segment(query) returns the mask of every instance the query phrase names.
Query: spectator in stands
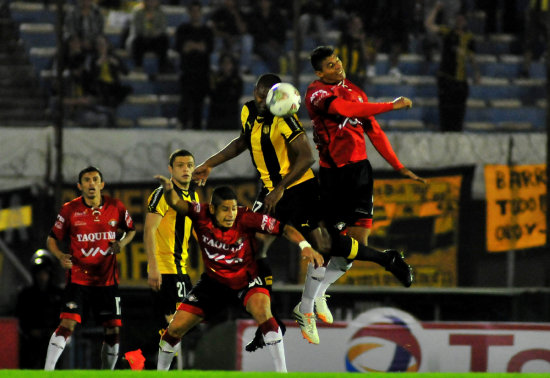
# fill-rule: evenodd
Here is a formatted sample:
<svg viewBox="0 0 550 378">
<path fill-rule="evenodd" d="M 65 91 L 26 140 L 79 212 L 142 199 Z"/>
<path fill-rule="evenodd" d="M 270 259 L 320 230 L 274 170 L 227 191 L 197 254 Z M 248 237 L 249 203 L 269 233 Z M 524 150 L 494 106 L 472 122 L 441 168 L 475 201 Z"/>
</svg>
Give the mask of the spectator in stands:
<svg viewBox="0 0 550 378">
<path fill-rule="evenodd" d="M 366 36 L 363 27 L 363 20 L 356 14 L 351 14 L 344 26 L 344 30 L 342 31 L 340 41 L 335 51 L 340 58 L 348 79 L 355 83 L 362 89 L 365 81 L 367 52 L 366 54 L 367 44 Z"/>
<path fill-rule="evenodd" d="M 169 46 L 169 38 L 167 32 L 166 16 L 160 7 L 160 0 L 144 0 L 133 8 L 131 19 L 129 36 L 127 41 L 127 45 L 130 50 L 136 70 L 143 71 L 143 60 L 146 52 L 151 51 L 157 55 L 158 72 L 165 72 L 169 71 L 168 59 L 167 54 Z"/>
<path fill-rule="evenodd" d="M 95 45 L 95 41 L 98 36 L 103 35 L 104 23 L 104 19 L 100 9 L 94 2 L 93 0 L 78 0 L 76 6 L 71 10 L 67 14 L 64 27 L 64 36 L 65 40 L 75 36 L 80 39 L 82 48 L 86 53 L 93 52 Z"/>
<path fill-rule="evenodd" d="M 71 36 L 68 41 L 68 48 L 67 55 L 69 58 L 65 63 L 65 69 L 63 73 L 63 111 L 64 119 L 71 125 L 80 126 L 103 127 L 114 125 L 114 115 L 112 109 L 102 106 L 97 95 L 96 84 L 86 67 L 86 57 L 83 53 L 80 40 L 77 36 Z M 57 114 L 59 103 L 59 88 L 54 84 L 50 98 L 50 108 L 55 117 Z M 54 72 L 60 69 L 58 62 L 53 62 Z"/>
<path fill-rule="evenodd" d="M 242 72 L 249 72 L 251 67 L 252 49 L 253 40 L 248 31 L 246 20 L 247 16 L 239 8 L 236 0 L 223 0 L 222 4 L 213 9 L 210 18 L 210 25 L 214 33 L 215 41 L 215 50 L 217 51 L 230 53 L 241 58 L 239 64 Z"/>
<path fill-rule="evenodd" d="M 180 102 L 178 112 L 178 118 L 184 128 L 202 129 L 204 102 L 209 90 L 210 76 L 210 57 L 213 50 L 213 33 L 210 27 L 206 25 L 203 21 L 202 11 L 200 2 L 194 0 L 188 7 L 190 19 L 189 22 L 181 24 L 177 29 L 175 39 L 175 49 L 178 53 L 180 57 L 180 84 L 181 90 Z"/>
<path fill-rule="evenodd" d="M 19 319 L 20 339 L 20 360 L 19 369 L 42 369 L 45 363 L 46 352 L 51 334 L 51 329 L 56 327 L 59 321 L 59 311 L 61 307 L 63 290 L 56 285 L 54 275 L 55 259 L 50 252 L 44 249 L 40 249 L 34 253 L 31 259 L 31 269 L 33 280 L 32 285 L 24 288 L 18 293 L 15 315 Z"/>
<path fill-rule="evenodd" d="M 288 71 L 288 61 L 285 51 L 286 33 L 288 26 L 285 18 L 278 7 L 274 5 L 271 0 L 260 0 L 255 4 L 255 8 L 250 18 L 249 27 L 251 33 L 253 37 L 253 51 L 263 60 L 269 72 L 284 74 Z"/>
<path fill-rule="evenodd" d="M 122 59 L 115 54 L 108 41 L 105 37 L 101 36 L 96 39 L 96 53 L 89 60 L 88 66 L 90 71 L 90 77 L 95 86 L 95 91 L 99 99 L 101 105 L 111 108 L 116 109 L 133 90 L 130 86 L 123 84 L 120 79 L 120 75 L 128 75 L 128 68 Z"/>
<path fill-rule="evenodd" d="M 326 39 L 327 29 L 326 20 L 332 17 L 332 12 L 334 8 L 333 0 L 304 0 L 301 5 L 299 23 L 301 30 L 300 29 L 302 40 L 302 47 L 304 47 L 304 41 L 306 37 L 311 37 L 316 45 L 326 45 L 329 43 Z"/>
<path fill-rule="evenodd" d="M 443 25 L 437 25 L 435 21 L 437 14 L 443 7 L 443 3 L 439 2 L 433 8 L 426 19 L 425 26 L 428 31 L 439 35 L 442 39 L 442 47 L 440 64 L 437 76 L 440 127 L 441 131 L 462 131 L 469 89 L 467 78 L 466 64 L 468 60 L 474 67 L 474 82 L 479 84 L 480 74 L 475 59 L 474 35 L 467 30 L 467 21 L 465 15 L 457 13 L 453 28 Z"/>
<path fill-rule="evenodd" d="M 546 0 L 529 0 L 525 16 L 526 17 L 525 28 L 526 43 L 524 44 L 523 61 L 522 67 L 520 73 L 520 77 L 530 77 L 530 71 L 533 56 L 540 56 L 547 48 L 550 43 L 550 3 Z"/>
<path fill-rule="evenodd" d="M 414 2 L 409 0 L 388 0 L 378 2 L 377 7 L 376 5 L 373 13 L 359 13 L 369 15 L 365 22 L 372 26 L 367 32 L 370 38 L 369 47 L 367 51 L 368 66 L 367 69 L 367 77 L 371 80 L 376 74 L 376 66 L 377 54 L 379 51 L 388 52 L 389 56 L 389 67 L 388 74 L 398 79 L 402 78 L 402 74 L 398 66 L 400 55 L 408 49 L 409 34 L 414 12 Z M 371 17 L 374 13 L 375 17 Z"/>
<path fill-rule="evenodd" d="M 212 74 L 210 86 L 210 102 L 208 124 L 208 129 L 214 129 L 237 130 L 240 124 L 240 99 L 242 95 L 243 87 L 243 80 L 239 73 L 236 59 L 231 54 L 222 54 L 219 59 L 218 70 Z"/>
</svg>

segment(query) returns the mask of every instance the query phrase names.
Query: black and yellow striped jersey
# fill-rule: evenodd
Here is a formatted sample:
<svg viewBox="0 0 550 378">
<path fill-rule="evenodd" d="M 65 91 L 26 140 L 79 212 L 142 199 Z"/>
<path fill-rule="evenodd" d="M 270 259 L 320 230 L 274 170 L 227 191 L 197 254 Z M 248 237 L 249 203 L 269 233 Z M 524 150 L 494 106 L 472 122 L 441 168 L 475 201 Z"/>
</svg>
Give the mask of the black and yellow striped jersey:
<svg viewBox="0 0 550 378">
<path fill-rule="evenodd" d="M 167 204 L 164 195 L 164 191 L 161 185 L 149 196 L 148 203 L 148 212 L 161 215 L 162 219 L 156 231 L 156 255 L 158 267 L 161 274 L 186 274 L 189 243 L 189 239 L 192 232 L 192 221 L 187 217 L 179 214 Z M 174 188 L 179 197 L 187 201 L 199 202 L 199 198 L 197 194 L 193 189 L 183 190 L 174 185 Z"/>
<path fill-rule="evenodd" d="M 475 52 L 474 34 L 468 31 L 462 33 L 458 33 L 453 29 L 446 26 L 439 26 L 439 33 L 443 38 L 443 42 L 441 58 L 438 74 L 460 81 L 467 81 L 467 71 L 466 67 L 467 61 Z"/>
<path fill-rule="evenodd" d="M 305 131 L 296 115 L 284 118 L 271 115 L 259 115 L 254 101 L 249 101 L 243 107 L 241 112 L 242 132 L 246 139 L 253 163 L 259 173 L 265 187 L 270 191 L 275 187 L 290 170 L 291 161 L 293 157 L 289 155 L 288 145 L 297 137 Z M 311 168 L 301 177 L 288 187 L 291 187 L 315 177 Z"/>
</svg>

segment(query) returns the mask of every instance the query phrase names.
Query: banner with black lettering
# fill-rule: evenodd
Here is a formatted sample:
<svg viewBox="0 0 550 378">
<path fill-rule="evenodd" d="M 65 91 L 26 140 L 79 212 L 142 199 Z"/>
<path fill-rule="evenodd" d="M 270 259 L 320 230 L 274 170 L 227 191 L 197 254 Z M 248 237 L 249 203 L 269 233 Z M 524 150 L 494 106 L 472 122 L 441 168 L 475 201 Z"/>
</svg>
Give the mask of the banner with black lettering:
<svg viewBox="0 0 550 378">
<path fill-rule="evenodd" d="M 491 252 L 499 252 L 545 246 L 546 239 L 546 164 L 514 166 L 504 165 L 485 165 L 486 204 L 487 216 L 486 228 L 487 250 Z"/>
<path fill-rule="evenodd" d="M 427 185 L 387 172 L 377 172 L 374 191 L 374 225 L 369 241 L 370 246 L 382 249 L 393 248 L 405 250 L 408 262 L 415 267 L 416 286 L 451 287 L 457 284 L 456 257 L 457 259 L 459 213 L 461 201 L 470 196 L 473 167 L 460 167 L 448 169 L 416 172 L 429 179 Z M 132 286 L 147 286 L 147 258 L 143 242 L 143 232 L 148 195 L 158 186 L 154 183 L 111 184 L 106 180 L 104 193 L 121 200 L 132 216 L 137 233 L 134 239 L 118 257 L 120 268 L 121 285 Z M 298 248 L 291 246 L 283 239 L 279 238 L 272 246 L 278 252 L 269 254 L 277 276 L 291 282 L 303 282 L 306 265 L 300 263 Z M 337 283 L 346 284 L 366 284 L 378 286 L 396 286 L 400 284 L 387 272 L 374 263 L 354 262 L 353 268 Z M 202 202 L 208 202 L 213 188 L 219 185 L 228 185 L 235 190 L 239 204 L 252 207 L 258 191 L 258 181 L 251 179 L 237 180 L 209 180 L 208 186 L 197 189 Z M 197 281 L 204 267 L 198 248 L 194 245 L 191 249 L 187 268 L 193 282 Z M 63 202 L 71 200 L 80 194 L 75 187 L 64 189 Z"/>
<path fill-rule="evenodd" d="M 429 180 L 426 184 L 403 178 L 394 173 L 376 172 L 374 183 L 374 211 L 373 226 L 369 240 L 369 245 L 379 249 L 396 249 L 404 251 L 408 263 L 414 267 L 415 279 L 415 286 L 436 287 L 452 287 L 457 285 L 457 257 L 458 251 L 459 217 L 461 202 L 470 199 L 473 167 L 460 167 L 450 169 L 415 172 Z M 375 286 L 400 286 L 399 282 L 388 272 L 380 266 L 371 262 L 354 261 L 352 267 L 336 284 L 368 285 Z"/>
</svg>

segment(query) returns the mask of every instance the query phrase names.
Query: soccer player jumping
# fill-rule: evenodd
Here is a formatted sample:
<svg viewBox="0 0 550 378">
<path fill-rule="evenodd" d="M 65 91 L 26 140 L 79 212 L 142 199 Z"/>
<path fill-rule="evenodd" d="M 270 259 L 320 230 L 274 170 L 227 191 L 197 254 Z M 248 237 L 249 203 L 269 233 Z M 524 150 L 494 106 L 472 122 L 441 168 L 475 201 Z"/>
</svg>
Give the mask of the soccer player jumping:
<svg viewBox="0 0 550 378">
<path fill-rule="evenodd" d="M 372 168 L 368 160 L 364 135 L 366 134 L 376 149 L 393 168 L 404 176 L 423 183 L 427 182 L 409 170 L 398 159 L 387 137 L 374 117 L 375 114 L 411 107 L 413 102 L 405 97 L 396 98 L 393 102 L 381 103 L 369 103 L 366 94 L 358 87 L 348 80 L 340 59 L 336 56 L 332 47 L 320 45 L 311 54 L 311 63 L 318 78 L 309 85 L 304 99 L 314 130 L 314 138 L 319 155 L 319 175 L 323 213 L 323 219 L 329 233 L 335 239 L 341 234 L 345 234 L 367 247 L 373 216 L 373 183 Z M 309 267 L 301 303 L 294 309 L 294 316 L 299 323 L 314 324 L 315 314 L 324 322 L 332 323 L 333 317 L 326 303 L 325 293 L 328 287 L 346 273 L 351 267 L 351 260 L 343 257 L 332 257 L 326 267 Z M 390 260 L 385 266 L 391 266 L 401 258 L 395 250 L 391 250 Z M 401 282 L 407 287 L 412 284 L 412 274 Z M 316 329 L 310 332 L 316 334 Z"/>
</svg>

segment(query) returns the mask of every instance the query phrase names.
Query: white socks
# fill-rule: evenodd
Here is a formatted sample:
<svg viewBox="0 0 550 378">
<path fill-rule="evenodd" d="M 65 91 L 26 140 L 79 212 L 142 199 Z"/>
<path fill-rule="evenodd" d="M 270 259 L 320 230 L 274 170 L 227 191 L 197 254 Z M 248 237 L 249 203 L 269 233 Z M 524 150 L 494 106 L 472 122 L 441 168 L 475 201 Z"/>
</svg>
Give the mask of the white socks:
<svg viewBox="0 0 550 378">
<path fill-rule="evenodd" d="M 322 267 L 314 268 L 314 264 L 308 264 L 307 272 L 303 291 L 300 305 L 299 310 L 302 314 L 309 313 L 313 313 L 314 309 L 314 299 L 318 296 L 318 292 L 321 284 L 325 275 L 326 268 Z"/>
<path fill-rule="evenodd" d="M 102 345 L 101 354 L 101 369 L 107 369 L 114 370 L 114 368 L 118 359 L 119 343 L 117 343 L 112 346 L 104 342 Z"/>
<path fill-rule="evenodd" d="M 322 267 L 314 269 L 312 264 L 309 264 L 301 302 L 299 309 L 301 313 L 314 313 L 314 298 L 325 295 L 327 289 L 350 269 L 353 263 L 348 263 L 346 258 L 337 256 L 332 256 L 329 261 L 326 268 Z"/>
<path fill-rule="evenodd" d="M 169 370 L 174 356 L 177 351 L 179 351 L 181 342 L 179 342 L 173 346 L 165 340 L 161 339 L 159 345 L 159 349 L 157 366 L 157 370 L 162 370 L 167 371 Z"/>
<path fill-rule="evenodd" d="M 46 359 L 45 366 L 44 370 L 51 371 L 55 369 L 55 366 L 64 349 L 66 345 L 66 338 L 62 335 L 56 335 L 56 331 L 52 335 L 48 346 Z"/>
<path fill-rule="evenodd" d="M 262 336 L 266 345 L 272 356 L 275 366 L 275 370 L 278 372 L 287 372 L 285 355 L 284 351 L 283 336 L 280 327 L 278 327 L 277 332 L 271 331 Z"/>
</svg>

